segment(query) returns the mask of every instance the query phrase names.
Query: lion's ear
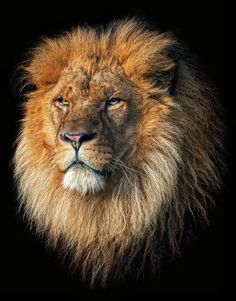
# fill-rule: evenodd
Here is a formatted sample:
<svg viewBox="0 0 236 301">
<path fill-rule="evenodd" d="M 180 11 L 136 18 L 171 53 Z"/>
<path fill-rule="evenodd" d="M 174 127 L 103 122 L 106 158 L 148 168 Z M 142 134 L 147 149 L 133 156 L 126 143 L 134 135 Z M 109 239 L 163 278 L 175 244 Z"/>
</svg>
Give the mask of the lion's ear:
<svg viewBox="0 0 236 301">
<path fill-rule="evenodd" d="M 115 53 L 121 63 L 126 74 L 131 78 L 135 80 L 147 80 L 156 86 L 163 92 L 174 93 L 178 70 L 178 65 L 182 51 L 181 47 L 175 37 L 172 33 L 158 33 L 155 31 L 147 33 L 145 25 L 133 22 L 130 26 L 125 25 L 119 30 L 119 34 L 116 43 L 116 48 Z"/>
<path fill-rule="evenodd" d="M 20 79 L 17 84 L 17 89 L 21 96 L 22 95 L 26 95 L 37 90 L 38 89 L 36 83 L 35 85 L 29 75 L 26 74 L 26 75 L 21 76 Z"/>
<path fill-rule="evenodd" d="M 175 89 L 178 82 L 178 78 L 179 68 L 181 64 L 183 53 L 183 49 L 179 47 L 177 45 L 173 45 L 167 49 L 161 54 L 158 55 L 158 61 L 156 61 L 156 69 L 153 68 L 149 74 L 146 75 L 153 80 L 155 84 L 156 87 L 163 91 L 166 91 L 169 95 L 173 95 L 175 93 Z"/>
<path fill-rule="evenodd" d="M 160 71 L 156 72 L 154 76 L 152 74 L 152 77 L 154 77 L 155 87 L 159 88 L 160 90 L 164 90 L 168 92 L 171 96 L 174 92 L 177 80 L 177 65 L 175 64 L 170 70 L 164 71 Z"/>
<path fill-rule="evenodd" d="M 37 86 L 34 84 L 32 82 L 28 74 L 25 72 L 24 67 L 25 66 L 19 65 L 10 73 L 10 77 L 9 78 L 11 87 L 13 92 L 15 96 L 23 96 L 28 94 L 37 90 Z"/>
</svg>

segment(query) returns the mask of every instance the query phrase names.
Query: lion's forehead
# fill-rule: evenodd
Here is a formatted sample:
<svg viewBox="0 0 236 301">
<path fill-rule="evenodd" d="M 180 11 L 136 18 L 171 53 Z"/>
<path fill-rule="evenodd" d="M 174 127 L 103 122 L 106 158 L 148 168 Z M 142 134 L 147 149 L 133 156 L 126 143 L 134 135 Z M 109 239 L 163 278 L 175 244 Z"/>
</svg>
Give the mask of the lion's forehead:
<svg viewBox="0 0 236 301">
<path fill-rule="evenodd" d="M 63 93 L 65 97 L 81 97 L 81 99 L 85 98 L 85 99 L 89 98 L 97 100 L 103 99 L 109 97 L 113 94 L 118 92 L 124 96 L 122 97 L 130 97 L 132 91 L 132 87 L 123 74 L 117 70 L 113 70 L 115 71 L 105 69 L 99 70 L 92 72 L 80 66 L 70 66 L 65 69 L 62 73 L 61 77 L 58 82 L 54 90 L 58 94 Z"/>
</svg>

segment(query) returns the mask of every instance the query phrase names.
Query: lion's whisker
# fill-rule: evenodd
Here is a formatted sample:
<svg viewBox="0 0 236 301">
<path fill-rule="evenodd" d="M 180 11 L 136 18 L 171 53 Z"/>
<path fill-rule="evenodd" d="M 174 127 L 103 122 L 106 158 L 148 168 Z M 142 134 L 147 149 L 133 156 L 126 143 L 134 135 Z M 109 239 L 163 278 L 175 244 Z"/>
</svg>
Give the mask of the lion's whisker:
<svg viewBox="0 0 236 301">
<path fill-rule="evenodd" d="M 123 161 L 117 157 L 118 156 L 113 155 L 113 159 L 115 159 L 115 162 L 119 163 L 119 164 L 123 166 L 121 167 L 124 167 L 127 171 L 138 174 L 142 174 L 136 170 L 132 168 L 127 166 L 128 165 L 125 165 Z"/>
</svg>

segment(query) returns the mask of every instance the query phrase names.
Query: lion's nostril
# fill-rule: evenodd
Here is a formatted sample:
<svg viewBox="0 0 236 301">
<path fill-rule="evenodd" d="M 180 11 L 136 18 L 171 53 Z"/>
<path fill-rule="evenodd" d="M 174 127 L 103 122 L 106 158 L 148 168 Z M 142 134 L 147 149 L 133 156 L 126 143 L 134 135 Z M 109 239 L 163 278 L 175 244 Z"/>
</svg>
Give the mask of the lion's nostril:
<svg viewBox="0 0 236 301">
<path fill-rule="evenodd" d="M 71 134 L 65 133 L 64 135 L 65 139 L 69 141 L 70 142 L 79 142 L 81 139 L 83 135 L 81 134 Z"/>
<path fill-rule="evenodd" d="M 77 132 L 72 132 L 68 133 L 60 134 L 60 138 L 63 142 L 67 142 L 71 143 L 74 148 L 78 149 L 83 142 L 91 140 L 95 138 L 96 138 L 97 134 L 95 133 Z"/>
</svg>

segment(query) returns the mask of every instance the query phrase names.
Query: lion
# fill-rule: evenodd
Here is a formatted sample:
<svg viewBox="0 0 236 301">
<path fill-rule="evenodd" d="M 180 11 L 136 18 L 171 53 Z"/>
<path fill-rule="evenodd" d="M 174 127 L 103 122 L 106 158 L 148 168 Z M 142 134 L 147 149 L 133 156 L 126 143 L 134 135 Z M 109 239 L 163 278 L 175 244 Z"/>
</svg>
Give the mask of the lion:
<svg viewBox="0 0 236 301">
<path fill-rule="evenodd" d="M 109 281 L 125 279 L 131 275 L 138 278 L 146 273 L 158 275 L 162 260 L 173 258 L 181 253 L 181 243 L 191 235 L 196 224 L 203 225 L 207 223 L 209 207 L 214 203 L 214 195 L 222 187 L 222 173 L 224 164 L 222 159 L 224 134 L 220 107 L 211 87 L 193 62 L 186 48 L 169 32 L 165 33 L 149 28 L 146 23 L 135 18 L 115 21 L 104 27 L 79 26 L 54 38 L 44 38 L 30 53 L 27 60 L 22 64 L 24 82 L 35 86 L 26 96 L 23 106 L 23 116 L 14 159 L 14 172 L 18 187 L 20 203 L 30 224 L 52 249 L 59 249 L 70 258 L 69 266 L 78 271 L 81 278 L 91 284 L 98 283 L 105 286 Z"/>
</svg>

